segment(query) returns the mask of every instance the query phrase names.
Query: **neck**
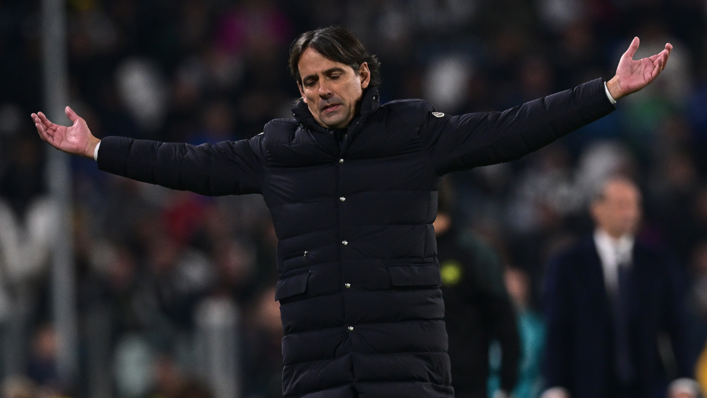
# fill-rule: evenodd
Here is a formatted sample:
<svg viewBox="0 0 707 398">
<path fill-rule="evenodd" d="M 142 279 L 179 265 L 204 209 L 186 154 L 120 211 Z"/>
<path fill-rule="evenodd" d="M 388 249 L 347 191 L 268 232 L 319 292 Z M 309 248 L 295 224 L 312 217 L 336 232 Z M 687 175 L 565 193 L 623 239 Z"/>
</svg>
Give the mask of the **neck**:
<svg viewBox="0 0 707 398">
<path fill-rule="evenodd" d="M 630 233 L 613 232 L 602 228 L 598 228 L 596 233 L 599 233 L 607 237 L 613 241 L 619 241 L 623 239 L 634 239 L 634 236 Z"/>
</svg>

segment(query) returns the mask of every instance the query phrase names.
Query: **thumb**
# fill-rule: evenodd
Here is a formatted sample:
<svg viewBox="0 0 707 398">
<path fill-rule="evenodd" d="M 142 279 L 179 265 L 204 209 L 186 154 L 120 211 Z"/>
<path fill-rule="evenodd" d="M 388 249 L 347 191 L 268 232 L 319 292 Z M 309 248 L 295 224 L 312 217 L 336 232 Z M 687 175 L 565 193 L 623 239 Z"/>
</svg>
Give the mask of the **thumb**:
<svg viewBox="0 0 707 398">
<path fill-rule="evenodd" d="M 80 118 L 69 106 L 66 106 L 65 111 L 66 116 L 75 124 Z"/>
<path fill-rule="evenodd" d="M 636 35 L 632 41 L 630 45 L 625 54 L 625 56 L 627 56 L 632 59 L 640 45 L 640 40 Z"/>
</svg>

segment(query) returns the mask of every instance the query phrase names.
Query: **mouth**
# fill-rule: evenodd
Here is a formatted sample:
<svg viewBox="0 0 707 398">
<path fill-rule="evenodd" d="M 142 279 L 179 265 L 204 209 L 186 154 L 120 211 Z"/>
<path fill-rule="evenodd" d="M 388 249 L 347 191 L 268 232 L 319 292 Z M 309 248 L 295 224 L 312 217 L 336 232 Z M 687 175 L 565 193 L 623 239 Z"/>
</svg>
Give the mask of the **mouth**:
<svg viewBox="0 0 707 398">
<path fill-rule="evenodd" d="M 323 107 L 322 110 L 323 113 L 332 112 L 338 110 L 341 106 L 341 104 L 330 104 Z"/>
</svg>

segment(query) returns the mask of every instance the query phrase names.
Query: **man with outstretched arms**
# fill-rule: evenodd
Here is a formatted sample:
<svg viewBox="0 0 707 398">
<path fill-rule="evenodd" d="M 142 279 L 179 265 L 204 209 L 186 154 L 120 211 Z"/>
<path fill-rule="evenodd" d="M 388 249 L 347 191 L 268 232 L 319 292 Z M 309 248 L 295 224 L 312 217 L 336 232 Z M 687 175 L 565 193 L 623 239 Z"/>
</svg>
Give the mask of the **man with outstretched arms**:
<svg viewBox="0 0 707 398">
<path fill-rule="evenodd" d="M 283 327 L 283 392 L 285 398 L 374 397 L 453 397 L 433 222 L 437 207 L 437 191 L 443 174 L 517 159 L 615 110 L 613 102 L 646 86 L 656 78 L 666 65 L 672 46 L 651 57 L 633 61 L 639 42 L 636 37 L 620 61 L 615 76 L 606 83 L 601 79 L 500 112 L 448 115 L 437 111 L 425 100 L 400 100 L 381 105 L 377 87 L 379 83 L 379 63 L 352 34 L 341 28 L 331 27 L 303 33 L 291 46 L 290 70 L 303 97 L 293 106 L 293 119 L 276 119 L 265 125 L 263 133 L 247 140 L 195 146 L 107 136 L 100 141 L 91 134 L 84 120 L 67 107 L 66 112 L 74 125 L 67 127 L 54 124 L 41 113 L 31 115 L 42 138 L 60 150 L 97 159 L 99 169 L 149 183 L 207 195 L 262 194 L 270 210 L 279 242 L 276 299 L 280 301 Z"/>
</svg>

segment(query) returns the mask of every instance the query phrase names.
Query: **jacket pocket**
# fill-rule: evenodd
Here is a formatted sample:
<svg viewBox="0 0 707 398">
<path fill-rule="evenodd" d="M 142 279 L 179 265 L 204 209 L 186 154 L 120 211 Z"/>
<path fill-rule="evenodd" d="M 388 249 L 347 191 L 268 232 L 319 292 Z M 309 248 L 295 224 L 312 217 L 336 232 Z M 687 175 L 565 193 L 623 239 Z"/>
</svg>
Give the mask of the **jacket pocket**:
<svg viewBox="0 0 707 398">
<path fill-rule="evenodd" d="M 305 270 L 309 268 L 310 262 L 308 258 L 309 251 L 302 251 L 293 253 L 283 257 L 282 268 L 282 273 L 290 273 L 295 272 L 300 273 L 303 269 Z"/>
<path fill-rule="evenodd" d="M 285 256 L 283 256 L 283 261 L 286 261 L 291 259 L 307 257 L 307 256 L 309 253 L 309 251 L 305 251 L 307 250 L 303 251 L 302 251 L 289 254 Z"/>
<path fill-rule="evenodd" d="M 308 282 L 311 271 L 305 271 L 307 272 L 298 273 L 278 280 L 277 282 L 275 294 L 275 300 L 278 301 L 299 295 L 306 293 L 308 284 Z"/>
<path fill-rule="evenodd" d="M 396 287 L 413 287 L 424 286 L 437 287 L 441 286 L 441 278 L 439 270 L 436 264 L 431 264 L 427 265 L 411 265 L 391 266 L 388 268 L 391 276 L 391 284 Z"/>
</svg>

